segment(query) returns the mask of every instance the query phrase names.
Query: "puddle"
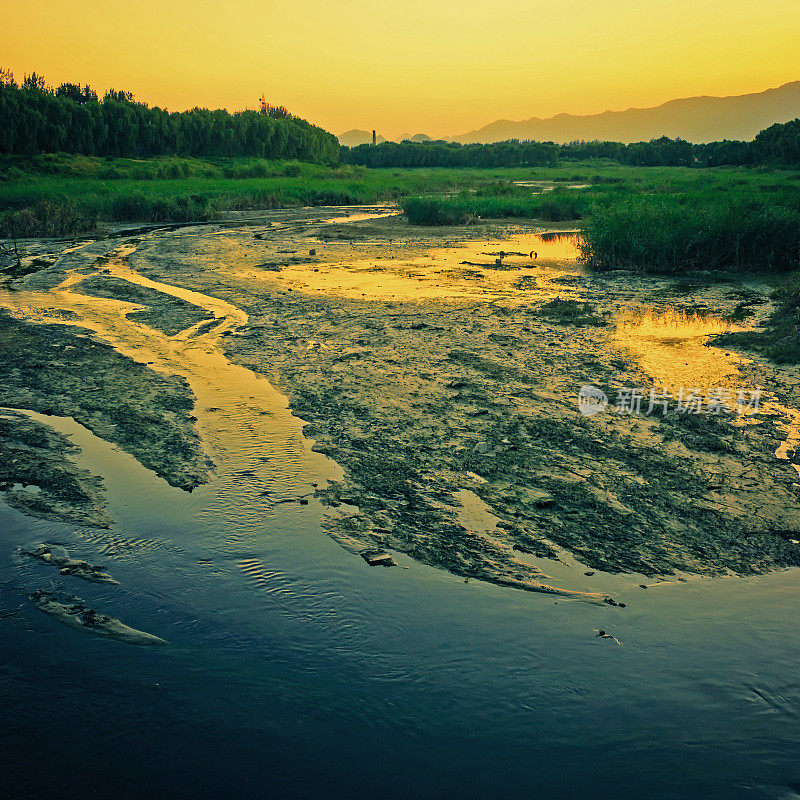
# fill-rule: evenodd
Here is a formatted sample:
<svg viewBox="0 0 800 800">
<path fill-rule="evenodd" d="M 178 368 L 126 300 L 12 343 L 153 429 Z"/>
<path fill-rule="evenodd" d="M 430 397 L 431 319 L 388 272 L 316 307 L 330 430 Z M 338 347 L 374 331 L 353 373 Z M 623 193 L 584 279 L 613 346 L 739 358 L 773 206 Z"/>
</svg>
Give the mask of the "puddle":
<svg viewBox="0 0 800 800">
<path fill-rule="evenodd" d="M 738 388 L 739 367 L 743 362 L 742 357 L 718 347 L 706 346 L 711 335 L 744 329 L 716 317 L 696 314 L 673 309 L 661 312 L 649 311 L 623 313 L 617 319 L 615 339 L 633 352 L 642 368 L 653 378 L 653 387 L 665 388 L 675 395 L 683 388 L 698 388 L 705 392 L 714 387 Z"/>
<path fill-rule="evenodd" d="M 734 426 L 762 425 L 765 419 L 771 417 L 782 437 L 775 452 L 776 459 L 790 462 L 800 476 L 800 466 L 793 461 L 800 445 L 800 412 L 779 402 L 761 386 L 742 386 L 740 368 L 749 362 L 741 354 L 708 344 L 709 337 L 722 333 L 745 330 L 742 326 L 733 325 L 718 317 L 682 311 L 675 309 L 661 312 L 645 311 L 622 314 L 617 320 L 615 339 L 633 352 L 643 370 L 653 378 L 653 387 L 657 391 L 666 390 L 675 398 L 683 391 L 687 393 L 696 390 L 706 399 L 714 389 L 727 389 L 727 404 L 736 415 L 729 419 Z"/>
<path fill-rule="evenodd" d="M 342 216 L 333 217 L 322 220 L 323 224 L 338 224 L 349 223 L 379 219 L 397 216 L 401 216 L 402 212 L 395 210 L 390 211 L 364 212 L 353 213 Z"/>
<path fill-rule="evenodd" d="M 39 493 L 41 489 L 38 485 L 32 484 L 14 483 L 10 488 L 14 490 L 23 490 L 35 494 Z"/>
<path fill-rule="evenodd" d="M 551 192 L 558 188 L 562 188 L 572 190 L 579 190 L 591 188 L 591 184 L 573 184 L 557 183 L 549 181 L 540 181 L 533 180 L 529 181 L 512 181 L 513 185 L 522 188 L 530 188 L 538 190 L 540 192 Z"/>
<path fill-rule="evenodd" d="M 333 294 L 347 298 L 371 300 L 482 300 L 531 298 L 530 288 L 537 299 L 545 300 L 572 291 L 556 284 L 559 279 L 579 272 L 579 239 L 574 232 L 547 232 L 543 234 L 523 234 L 498 240 L 481 240 L 454 245 L 446 243 L 415 258 L 363 258 L 341 263 L 333 262 L 310 265 L 292 265 L 282 269 L 277 277 L 285 288 L 308 293 Z M 241 270 L 236 275 L 252 281 L 265 280 L 265 274 L 256 270 Z M 270 272 L 268 277 L 274 280 L 275 274 Z"/>
</svg>

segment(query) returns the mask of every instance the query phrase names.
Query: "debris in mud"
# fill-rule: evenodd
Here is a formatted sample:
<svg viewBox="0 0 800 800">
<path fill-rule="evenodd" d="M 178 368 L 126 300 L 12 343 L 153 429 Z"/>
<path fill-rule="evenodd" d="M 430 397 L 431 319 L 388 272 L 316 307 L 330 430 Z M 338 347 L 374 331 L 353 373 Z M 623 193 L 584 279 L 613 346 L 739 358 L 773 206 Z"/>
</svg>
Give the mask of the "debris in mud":
<svg viewBox="0 0 800 800">
<path fill-rule="evenodd" d="M 91 582 L 112 584 L 117 585 L 118 581 L 114 580 L 109 574 L 103 571 L 103 567 L 90 564 L 83 560 L 71 558 L 67 550 L 61 546 L 53 545 L 43 545 L 26 554 L 32 557 L 37 558 L 45 563 L 60 567 L 60 574 L 78 577 Z"/>
<path fill-rule="evenodd" d="M 120 620 L 100 613 L 86 605 L 83 600 L 72 595 L 60 594 L 38 590 L 33 592 L 29 596 L 39 610 L 69 627 L 103 636 L 127 643 L 142 646 L 167 645 L 167 641 L 159 637 L 125 625 Z"/>
<path fill-rule="evenodd" d="M 607 320 L 598 313 L 595 305 L 574 300 L 557 297 L 541 306 L 539 310 L 540 314 L 560 323 L 577 326 L 603 326 L 607 324 Z"/>
<path fill-rule="evenodd" d="M 491 270 L 519 270 L 524 268 L 528 265 L 512 264 L 504 263 L 499 257 L 493 262 L 475 262 L 466 260 L 459 262 L 462 266 L 478 267 Z"/>
<path fill-rule="evenodd" d="M 620 640 L 612 635 L 608 634 L 605 630 L 601 629 L 595 629 L 596 633 L 596 638 L 609 639 L 615 641 L 618 645 L 623 646 Z"/>
<path fill-rule="evenodd" d="M 360 553 L 363 559 L 371 566 L 396 566 L 396 562 L 387 552 L 376 550 L 365 550 Z"/>
</svg>

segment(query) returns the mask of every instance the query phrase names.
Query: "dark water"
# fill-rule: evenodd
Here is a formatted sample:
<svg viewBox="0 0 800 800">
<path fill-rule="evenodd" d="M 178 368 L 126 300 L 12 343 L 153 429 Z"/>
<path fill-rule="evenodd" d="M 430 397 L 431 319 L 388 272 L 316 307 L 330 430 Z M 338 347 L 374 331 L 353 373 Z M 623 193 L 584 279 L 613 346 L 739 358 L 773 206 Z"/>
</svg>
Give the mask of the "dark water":
<svg viewBox="0 0 800 800">
<path fill-rule="evenodd" d="M 112 533 L 83 532 L 2 509 L 2 654 L 0 681 L 5 719 L 2 779 L 5 797 L 121 797 L 316 796 L 479 797 L 497 793 L 574 797 L 793 797 L 789 784 L 800 779 L 797 757 L 800 643 L 797 638 L 797 572 L 750 580 L 702 581 L 634 591 L 630 578 L 604 578 L 604 588 L 623 588 L 630 605 L 623 611 L 517 592 L 459 579 L 399 557 L 409 569 L 372 569 L 319 532 L 320 507 L 280 504 L 257 515 L 242 506 L 242 496 L 274 475 L 242 477 L 242 460 L 232 459 L 212 486 L 185 496 L 73 423 L 59 422 L 85 449 L 85 462 L 106 474 L 112 512 L 120 523 Z M 57 582 L 103 610 L 172 642 L 168 649 L 137 648 L 70 630 L 36 611 L 24 598 L 27 590 L 51 585 L 53 569 L 13 552 L 34 541 L 60 541 L 82 556 L 105 562 L 121 586 L 101 586 L 61 577 Z M 593 636 L 599 626 L 618 636 L 623 645 Z"/>
<path fill-rule="evenodd" d="M 790 798 L 800 796 L 800 696 L 798 618 L 800 571 L 789 571 L 755 579 L 693 580 L 640 589 L 641 576 L 583 576 L 579 567 L 544 565 L 548 573 L 572 586 L 618 592 L 625 609 L 574 602 L 462 580 L 397 555 L 403 569 L 372 568 L 324 535 L 320 505 L 273 502 L 301 496 L 338 468 L 311 450 L 282 400 L 265 382 L 212 358 L 194 380 L 201 430 L 219 469 L 213 482 L 190 495 L 170 487 L 129 457 L 69 420 L 46 419 L 82 445 L 84 466 L 105 477 L 114 529 L 97 532 L 29 518 L 0 504 L 0 695 L 3 712 L 0 782 L 1 798 L 171 797 L 344 797 L 483 798 L 497 795 L 576 798 Z M 69 629 L 37 611 L 26 597 L 32 589 L 73 591 L 91 606 L 171 642 L 169 648 L 139 648 Z M 84 583 L 16 552 L 39 542 L 61 542 L 75 556 L 106 565 L 120 586 Z M 601 627 L 622 643 L 595 637 Z"/>
</svg>

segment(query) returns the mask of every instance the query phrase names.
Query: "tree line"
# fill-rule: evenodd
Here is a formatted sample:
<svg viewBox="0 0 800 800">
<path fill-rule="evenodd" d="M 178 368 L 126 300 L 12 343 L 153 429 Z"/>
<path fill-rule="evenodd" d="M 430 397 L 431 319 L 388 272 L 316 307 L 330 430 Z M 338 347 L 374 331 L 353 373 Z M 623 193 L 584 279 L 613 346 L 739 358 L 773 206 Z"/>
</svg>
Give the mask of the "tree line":
<svg viewBox="0 0 800 800">
<path fill-rule="evenodd" d="M 9 71 L 0 69 L 0 153 L 28 155 L 59 152 L 113 157 L 141 157 L 161 155 L 208 156 L 250 156 L 271 159 L 294 159 L 313 162 L 336 162 L 339 155 L 338 141 L 332 134 L 288 113 L 285 108 L 270 106 L 262 99 L 260 109 L 231 113 L 223 109 L 194 108 L 183 112 L 173 112 L 136 101 L 132 93 L 111 89 L 100 99 L 92 87 L 69 83 L 52 88 L 36 73 L 27 75 L 19 85 Z"/>
<path fill-rule="evenodd" d="M 371 167 L 494 167 L 553 166 L 563 161 L 605 159 L 632 166 L 684 166 L 688 167 L 741 166 L 770 163 L 800 165 L 800 118 L 791 122 L 773 125 L 761 132 L 750 142 L 727 140 L 702 144 L 694 144 L 681 139 L 671 139 L 666 136 L 646 142 L 628 144 L 604 141 L 583 141 L 561 144 L 513 140 L 489 144 L 462 144 L 442 141 L 424 142 L 403 141 L 399 143 L 387 142 L 376 145 L 363 144 L 353 148 L 342 147 L 341 158 L 342 162 Z"/>
<path fill-rule="evenodd" d="M 553 166 L 558 163 L 559 147 L 552 143 L 524 142 L 513 140 L 491 144 L 473 144 L 463 145 L 446 141 L 416 142 L 406 140 L 402 142 L 383 142 L 377 145 L 362 144 L 353 148 L 343 147 L 340 160 L 348 163 L 370 167 L 493 167 L 516 166 Z"/>
</svg>

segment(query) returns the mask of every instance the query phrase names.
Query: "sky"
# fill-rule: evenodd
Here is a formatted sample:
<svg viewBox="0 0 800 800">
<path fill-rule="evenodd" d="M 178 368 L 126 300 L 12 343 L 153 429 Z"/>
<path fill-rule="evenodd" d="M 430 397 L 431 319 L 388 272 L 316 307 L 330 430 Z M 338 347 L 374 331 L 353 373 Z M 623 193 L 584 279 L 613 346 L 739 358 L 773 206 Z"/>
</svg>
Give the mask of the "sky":
<svg viewBox="0 0 800 800">
<path fill-rule="evenodd" d="M 66 81 L 88 83 L 100 91 L 112 87 L 132 91 L 138 99 L 173 110 L 199 106 L 238 109 L 257 106 L 259 95 L 337 134 L 353 128 L 376 130 L 388 138 L 421 132 L 438 137 L 463 133 L 495 120 L 553 116 L 562 112 L 583 114 L 655 105 L 679 97 L 757 92 L 800 78 L 800 3 L 796 0 L 569 0 L 390 0 L 259 0 L 4 0 L 0 38 L 0 66 L 12 69 L 18 79 L 34 69 L 54 85 Z"/>
</svg>

